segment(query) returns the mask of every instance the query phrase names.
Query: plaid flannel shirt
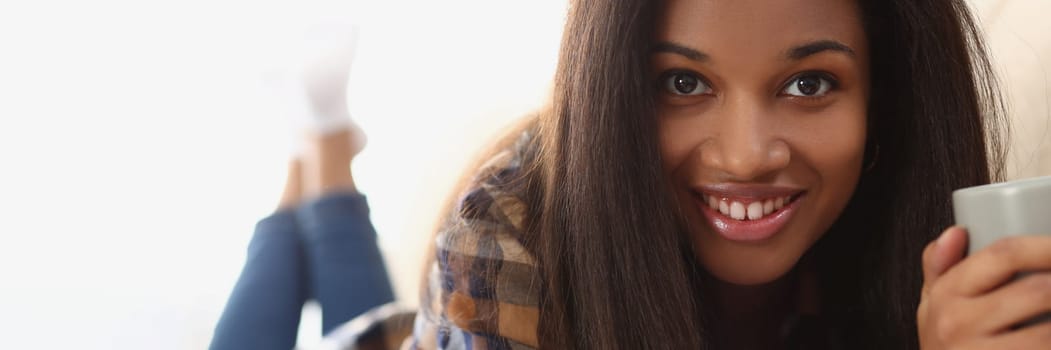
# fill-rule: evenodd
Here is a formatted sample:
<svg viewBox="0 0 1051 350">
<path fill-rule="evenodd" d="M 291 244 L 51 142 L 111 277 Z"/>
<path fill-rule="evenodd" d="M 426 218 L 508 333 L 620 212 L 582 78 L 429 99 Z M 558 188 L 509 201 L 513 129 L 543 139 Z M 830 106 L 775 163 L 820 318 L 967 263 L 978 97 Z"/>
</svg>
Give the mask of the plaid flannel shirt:
<svg viewBox="0 0 1051 350">
<path fill-rule="evenodd" d="M 412 313 L 385 306 L 363 315 L 329 335 L 320 347 L 326 349 L 409 349 L 432 350 L 461 349 L 532 349 L 537 347 L 536 327 L 539 315 L 539 281 L 534 258 L 520 242 L 526 207 L 519 197 L 506 191 L 505 181 L 517 172 L 521 165 L 524 152 L 530 142 L 530 133 L 526 132 L 510 149 L 503 150 L 483 165 L 457 206 L 446 220 L 435 239 L 435 259 L 430 263 L 419 309 L 413 321 Z"/>
</svg>

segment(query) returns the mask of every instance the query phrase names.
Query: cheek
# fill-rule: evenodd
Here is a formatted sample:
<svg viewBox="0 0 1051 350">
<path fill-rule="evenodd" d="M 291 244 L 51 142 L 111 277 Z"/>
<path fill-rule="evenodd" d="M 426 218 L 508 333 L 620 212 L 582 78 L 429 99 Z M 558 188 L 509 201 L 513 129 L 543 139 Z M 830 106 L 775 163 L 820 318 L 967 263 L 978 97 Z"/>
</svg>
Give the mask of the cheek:
<svg viewBox="0 0 1051 350">
<path fill-rule="evenodd" d="M 809 137 L 793 143 L 797 145 L 796 156 L 814 172 L 819 176 L 821 182 L 848 180 L 856 175 L 860 169 L 864 151 L 865 137 L 864 126 L 845 125 L 834 132 L 822 133 L 812 133 Z"/>
<path fill-rule="evenodd" d="M 820 177 L 822 182 L 843 182 L 854 183 L 860 171 L 866 140 L 866 118 L 864 104 L 858 103 L 847 106 L 836 111 L 830 111 L 829 117 L 821 118 L 824 122 L 807 126 L 809 136 L 797 137 L 797 143 L 800 147 L 801 156 L 808 159 L 807 163 L 811 165 Z"/>
<path fill-rule="evenodd" d="M 813 117 L 796 127 L 792 127 L 793 161 L 806 168 L 812 179 L 815 191 L 816 208 L 821 217 L 817 218 L 816 227 L 821 228 L 835 220 L 852 195 L 862 170 L 866 140 L 866 109 L 863 99 L 858 99 L 856 103 L 843 104 L 834 109 Z"/>
<path fill-rule="evenodd" d="M 695 108 L 685 110 L 669 108 L 658 110 L 658 126 L 659 132 L 658 139 L 660 150 L 662 165 L 665 171 L 669 175 L 678 171 L 690 170 L 682 168 L 686 160 L 695 149 L 709 136 L 705 132 L 711 128 L 704 128 L 704 117 L 697 117 L 702 111 Z"/>
</svg>

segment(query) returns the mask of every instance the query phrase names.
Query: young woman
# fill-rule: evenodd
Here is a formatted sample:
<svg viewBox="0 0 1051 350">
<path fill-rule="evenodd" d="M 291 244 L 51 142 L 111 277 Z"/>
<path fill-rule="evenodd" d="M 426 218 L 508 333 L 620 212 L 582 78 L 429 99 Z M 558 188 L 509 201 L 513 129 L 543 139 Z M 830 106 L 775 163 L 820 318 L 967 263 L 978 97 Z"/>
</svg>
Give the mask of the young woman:
<svg viewBox="0 0 1051 350">
<path fill-rule="evenodd" d="M 638 1 L 572 1 L 563 41 L 552 106 L 511 137 L 477 173 L 437 238 L 435 256 L 411 344 L 414 348 L 561 349 L 1038 349 L 1051 345 L 1051 323 L 1021 328 L 1015 325 L 1051 309 L 1051 275 L 1042 272 L 1010 283 L 1017 272 L 1051 269 L 1051 239 L 1034 237 L 1012 239 L 964 258 L 965 232 L 952 226 L 950 192 L 1000 178 L 1002 165 L 1001 107 L 980 34 L 963 0 L 692 0 Z"/>
<path fill-rule="evenodd" d="M 1051 309 L 1051 273 L 1036 273 L 1012 282 L 1017 272 L 1051 270 L 1051 238 L 1017 237 L 964 257 L 965 231 L 951 226 L 950 191 L 999 179 L 1002 167 L 1001 104 L 978 30 L 963 0 L 579 0 L 571 2 L 551 106 L 509 135 L 474 173 L 437 236 L 411 338 L 401 339 L 406 325 L 387 321 L 353 337 L 357 349 L 405 346 L 424 349 L 1039 349 L 1051 344 L 1051 324 L 1016 326 Z"/>
</svg>

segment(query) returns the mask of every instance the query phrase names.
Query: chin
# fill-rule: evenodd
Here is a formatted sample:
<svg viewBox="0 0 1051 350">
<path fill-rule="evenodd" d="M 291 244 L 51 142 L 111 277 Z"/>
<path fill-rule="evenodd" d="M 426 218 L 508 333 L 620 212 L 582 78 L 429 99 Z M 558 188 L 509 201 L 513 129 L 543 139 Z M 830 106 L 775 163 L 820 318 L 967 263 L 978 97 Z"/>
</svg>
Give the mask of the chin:
<svg viewBox="0 0 1051 350">
<path fill-rule="evenodd" d="M 798 259 L 792 261 L 788 263 L 774 264 L 769 265 L 749 263 L 745 264 L 721 263 L 705 263 L 702 257 L 703 267 L 713 276 L 723 282 L 735 285 L 748 286 L 754 286 L 767 284 L 776 281 L 790 272 Z"/>
<path fill-rule="evenodd" d="M 764 244 L 740 244 L 723 240 L 710 236 L 710 232 L 695 236 L 695 253 L 700 263 L 713 277 L 730 284 L 746 286 L 762 285 L 778 280 L 790 272 L 809 248 L 813 240 L 809 239 L 801 240 L 776 239 Z M 793 235 L 783 235 L 780 237 L 790 237 Z"/>
</svg>

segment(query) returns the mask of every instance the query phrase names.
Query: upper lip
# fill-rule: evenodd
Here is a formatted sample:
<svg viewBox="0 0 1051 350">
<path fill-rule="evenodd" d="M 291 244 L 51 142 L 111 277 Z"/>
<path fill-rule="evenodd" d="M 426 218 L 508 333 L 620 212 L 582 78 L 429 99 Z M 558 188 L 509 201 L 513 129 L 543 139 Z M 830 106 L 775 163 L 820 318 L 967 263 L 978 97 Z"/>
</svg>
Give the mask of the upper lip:
<svg viewBox="0 0 1051 350">
<path fill-rule="evenodd" d="M 725 183 L 720 183 L 716 184 L 704 184 L 691 187 L 697 193 L 718 198 L 735 199 L 748 199 L 755 200 L 782 197 L 794 196 L 805 191 L 803 189 L 795 187 L 761 184 Z"/>
</svg>

